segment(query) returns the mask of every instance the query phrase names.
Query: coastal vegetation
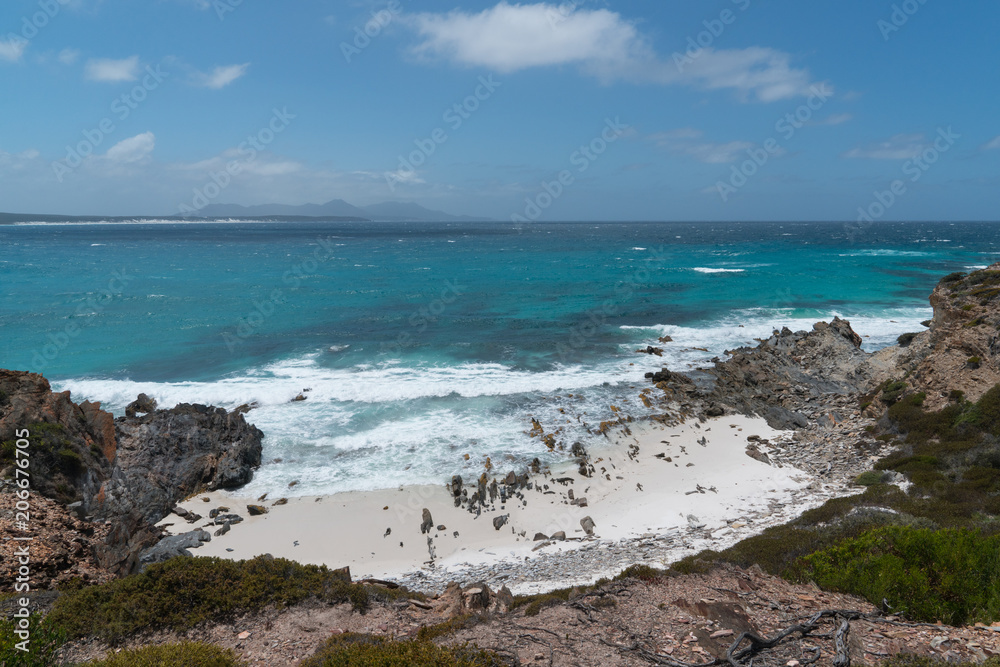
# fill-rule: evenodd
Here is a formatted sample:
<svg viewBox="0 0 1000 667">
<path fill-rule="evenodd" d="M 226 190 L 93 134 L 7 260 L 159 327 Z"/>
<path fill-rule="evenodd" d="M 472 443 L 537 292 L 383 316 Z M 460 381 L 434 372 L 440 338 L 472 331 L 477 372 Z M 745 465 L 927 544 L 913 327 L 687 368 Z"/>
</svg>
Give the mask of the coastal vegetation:
<svg viewBox="0 0 1000 667">
<path fill-rule="evenodd" d="M 244 561 L 233 561 L 216 558 L 177 558 L 148 567 L 143 573 L 124 577 L 105 584 L 66 592 L 59 598 L 45 620 L 47 626 L 64 631 L 69 638 L 96 637 L 113 644 L 141 630 L 167 629 L 183 632 L 209 620 L 231 619 L 241 614 L 277 607 L 285 607 L 311 598 L 333 603 L 350 603 L 354 609 L 364 612 L 372 601 L 418 598 L 423 596 L 400 589 L 392 590 L 348 581 L 341 573 L 322 566 L 304 565 L 291 561 L 263 556 Z"/>
<path fill-rule="evenodd" d="M 223 649 L 214 645 L 200 642 L 184 642 L 180 643 L 145 647 L 111 654 L 105 659 L 85 663 L 90 667 L 239 667 L 243 664 L 231 650 Z"/>
<path fill-rule="evenodd" d="M 407 641 L 396 641 L 385 637 L 347 633 L 332 637 L 311 657 L 300 663 L 301 667 L 339 667 L 345 665 L 369 665 L 383 667 L 408 667 L 414 665 L 430 667 L 502 667 L 511 664 L 494 653 L 467 646 L 442 647 L 425 640 Z"/>
</svg>

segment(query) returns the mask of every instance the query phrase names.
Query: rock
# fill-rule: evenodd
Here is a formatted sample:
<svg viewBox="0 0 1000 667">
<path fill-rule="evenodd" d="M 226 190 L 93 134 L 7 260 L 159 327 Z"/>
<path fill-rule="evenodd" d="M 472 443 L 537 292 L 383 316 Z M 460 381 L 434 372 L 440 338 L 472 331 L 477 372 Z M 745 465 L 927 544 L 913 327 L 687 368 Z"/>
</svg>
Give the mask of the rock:
<svg viewBox="0 0 1000 667">
<path fill-rule="evenodd" d="M 446 526 L 442 524 L 443 525 L 438 525 L 436 528 L 437 531 L 443 532 L 447 530 Z"/>
<path fill-rule="evenodd" d="M 285 498 L 281 498 L 276 500 L 276 501 L 272 503 L 272 507 L 277 506 L 282 506 L 287 504 L 289 499 Z"/>
<path fill-rule="evenodd" d="M 533 541 L 542 541 L 547 540 L 550 538 L 548 536 L 542 533 L 538 532 L 533 536 Z"/>
<path fill-rule="evenodd" d="M 586 497 L 583 497 L 572 500 L 570 504 L 576 506 L 583 508 L 588 506 L 588 502 Z"/>
<path fill-rule="evenodd" d="M 686 518 L 690 527 L 697 530 L 705 528 L 706 524 L 693 514 L 689 514 Z"/>
<path fill-rule="evenodd" d="M 580 520 L 580 524 L 583 529 L 588 536 L 592 536 L 596 527 L 595 523 L 589 515 Z"/>
<path fill-rule="evenodd" d="M 135 401 L 126 406 L 125 413 L 126 417 L 136 417 L 138 413 L 150 413 L 155 411 L 157 407 L 157 402 L 144 393 L 140 393 Z"/>
<path fill-rule="evenodd" d="M 659 343 L 666 343 L 673 342 L 673 341 L 672 337 L 668 335 L 664 335 L 664 336 L 658 338 Z"/>
<path fill-rule="evenodd" d="M 513 471 L 509 471 L 506 476 L 504 483 L 508 486 L 515 486 L 517 483 L 517 474 Z"/>
<path fill-rule="evenodd" d="M 196 530 L 187 533 L 163 538 L 152 547 L 143 551 L 139 556 L 140 571 L 145 569 L 150 564 L 163 562 L 172 558 L 181 556 L 192 557 L 188 549 L 200 547 L 203 542 L 211 541 L 211 535 L 205 530 Z"/>
<path fill-rule="evenodd" d="M 567 537 L 565 531 L 558 531 L 552 534 L 550 539 L 556 541 L 565 541 Z"/>
<path fill-rule="evenodd" d="M 462 494 L 463 484 L 463 480 L 461 475 L 455 475 L 452 477 L 451 486 L 450 484 L 451 491 L 454 497 L 458 498 Z"/>
<path fill-rule="evenodd" d="M 761 451 L 756 444 L 751 443 L 747 446 L 746 451 L 747 456 L 767 465 L 771 465 L 771 462 L 767 454 Z"/>
<path fill-rule="evenodd" d="M 218 537 L 228 533 L 231 528 L 231 522 L 225 522 L 220 529 L 216 530 L 214 534 L 215 537 Z"/>
<path fill-rule="evenodd" d="M 492 523 L 496 531 L 498 531 L 507 523 L 509 518 L 509 514 L 505 514 L 493 518 Z"/>
<path fill-rule="evenodd" d="M 426 534 L 430 532 L 433 528 L 434 524 L 430 510 L 425 507 L 422 511 L 421 533 Z"/>
<path fill-rule="evenodd" d="M 296 397 L 291 400 L 291 402 L 301 402 L 307 400 L 307 397 L 300 393 Z"/>
<path fill-rule="evenodd" d="M 252 505 L 247 505 L 247 510 L 250 516 L 257 516 L 269 513 L 269 509 L 263 506 L 259 505 L 254 505 L 250 504 Z"/>
<path fill-rule="evenodd" d="M 717 404 L 711 404 L 705 411 L 705 415 L 709 417 L 719 417 L 725 415 L 725 409 Z"/>
<path fill-rule="evenodd" d="M 238 634 L 237 637 L 240 640 L 244 640 L 248 639 L 251 635 L 252 634 L 248 631 L 243 631 Z"/>
</svg>

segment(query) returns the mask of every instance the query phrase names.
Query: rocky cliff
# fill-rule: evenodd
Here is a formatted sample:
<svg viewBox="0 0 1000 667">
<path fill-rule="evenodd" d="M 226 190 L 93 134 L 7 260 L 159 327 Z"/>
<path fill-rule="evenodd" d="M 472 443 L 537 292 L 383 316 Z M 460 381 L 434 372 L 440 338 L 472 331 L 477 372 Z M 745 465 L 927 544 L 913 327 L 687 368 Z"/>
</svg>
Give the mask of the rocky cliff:
<svg viewBox="0 0 1000 667">
<path fill-rule="evenodd" d="M 157 410 L 149 400 L 130 405 L 129 415 L 116 420 L 96 403 L 74 404 L 69 392 L 53 393 L 48 382 L 38 374 L 0 370 L 0 467 L 4 479 L 11 476 L 15 458 L 15 443 L 18 430 L 28 429 L 31 488 L 36 493 L 69 505 L 78 515 L 109 523 L 110 531 L 102 546 L 96 549 L 98 563 L 104 568 L 119 573 L 135 570 L 139 551 L 157 542 L 161 532 L 154 526 L 182 498 L 207 490 L 238 488 L 250 480 L 254 469 L 260 465 L 263 434 L 238 413 L 205 406 L 183 404 L 168 410 Z"/>
<path fill-rule="evenodd" d="M 901 338 L 902 348 L 896 353 L 899 374 L 912 388 L 927 393 L 925 405 L 930 409 L 939 409 L 948 403 L 952 391 L 962 391 L 969 400 L 975 401 L 1000 381 L 1000 275 L 1000 262 L 985 269 L 966 274 L 958 273 L 943 277 L 929 298 L 935 313 L 927 331 Z"/>
</svg>

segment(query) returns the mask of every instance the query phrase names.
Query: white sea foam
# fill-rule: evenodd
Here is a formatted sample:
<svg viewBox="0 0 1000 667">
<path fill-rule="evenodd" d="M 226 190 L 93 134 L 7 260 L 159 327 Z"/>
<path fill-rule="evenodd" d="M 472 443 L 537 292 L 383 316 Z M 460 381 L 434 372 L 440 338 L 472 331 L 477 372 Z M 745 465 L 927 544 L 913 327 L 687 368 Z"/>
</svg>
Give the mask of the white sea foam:
<svg viewBox="0 0 1000 667">
<path fill-rule="evenodd" d="M 694 267 L 693 270 L 700 273 L 709 274 L 732 273 L 741 273 L 745 271 L 745 269 L 741 268 L 732 269 L 726 268 Z"/>
<path fill-rule="evenodd" d="M 919 257 L 928 255 L 931 253 L 920 251 L 910 251 L 891 249 L 866 249 L 848 253 L 840 253 L 839 256 L 844 257 L 863 257 L 867 256 L 874 257 L 878 257 L 882 256 L 889 257 Z"/>
</svg>

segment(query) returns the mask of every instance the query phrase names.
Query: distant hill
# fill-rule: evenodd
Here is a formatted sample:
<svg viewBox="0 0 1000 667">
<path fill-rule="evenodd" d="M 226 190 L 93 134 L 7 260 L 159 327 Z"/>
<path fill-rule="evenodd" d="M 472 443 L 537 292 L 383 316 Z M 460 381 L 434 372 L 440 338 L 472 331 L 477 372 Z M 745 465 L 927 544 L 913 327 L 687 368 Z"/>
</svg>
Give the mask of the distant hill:
<svg viewBox="0 0 1000 667">
<path fill-rule="evenodd" d="M 232 204 L 210 204 L 197 211 L 197 215 L 187 216 L 170 215 L 166 216 L 64 216 L 60 215 L 0 213 L 0 224 L 11 224 L 19 222 L 139 222 L 155 220 L 228 219 L 281 221 L 300 221 L 315 220 L 376 222 L 488 222 L 492 219 L 450 214 L 440 211 L 428 209 L 413 202 L 385 202 L 364 207 L 357 207 L 341 199 L 336 199 L 322 204 L 305 204 L 301 205 L 267 204 L 247 206 Z"/>
</svg>

